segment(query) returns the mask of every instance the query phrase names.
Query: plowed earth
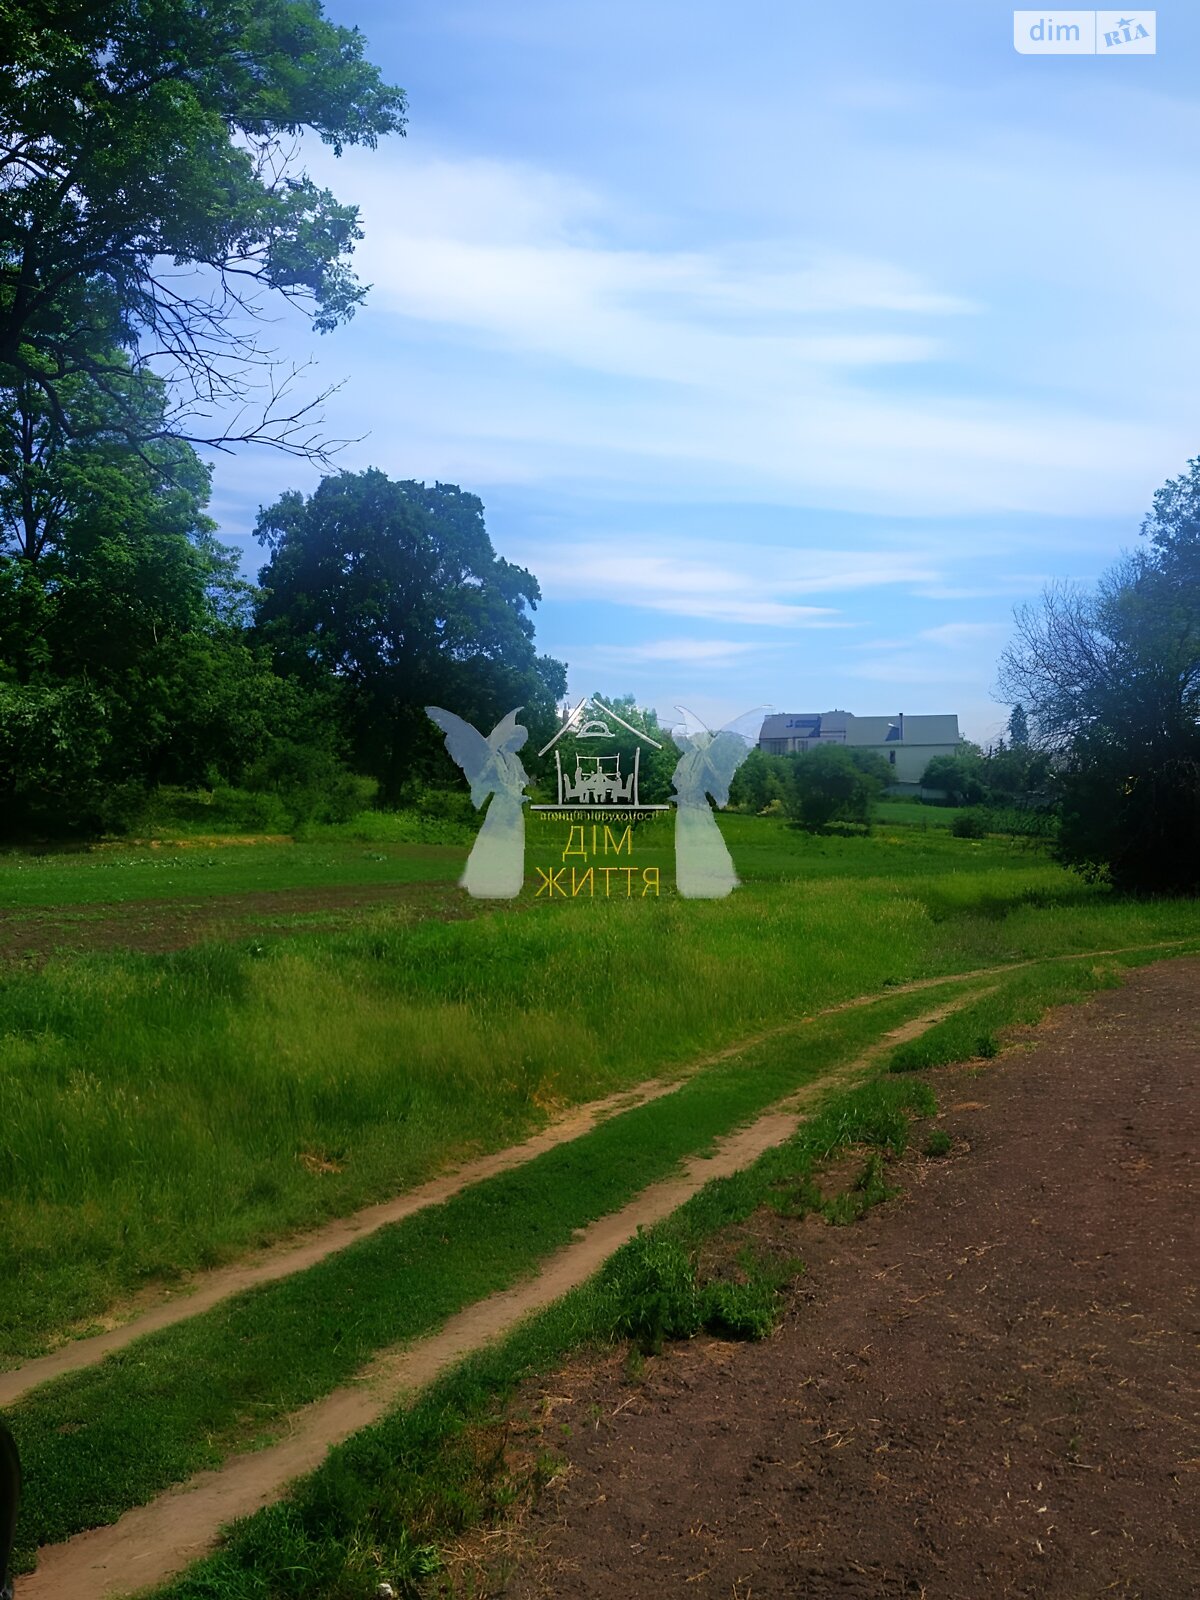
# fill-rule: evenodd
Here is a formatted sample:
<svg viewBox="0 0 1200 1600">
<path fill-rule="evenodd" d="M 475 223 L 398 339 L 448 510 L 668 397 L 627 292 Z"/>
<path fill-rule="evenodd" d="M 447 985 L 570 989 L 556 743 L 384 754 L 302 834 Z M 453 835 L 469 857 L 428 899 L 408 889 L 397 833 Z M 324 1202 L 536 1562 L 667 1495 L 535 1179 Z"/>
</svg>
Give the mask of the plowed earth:
<svg viewBox="0 0 1200 1600">
<path fill-rule="evenodd" d="M 1200 1593 L 1196 1358 L 1198 1250 L 1194 1157 L 1200 1041 L 1200 961 L 1185 959 L 1141 969 L 1085 1005 L 1058 1010 L 997 1061 L 929 1073 L 954 1147 L 945 1160 L 924 1159 L 918 1146 L 891 1170 L 903 1192 L 848 1228 L 760 1212 L 740 1241 L 802 1257 L 807 1263 L 780 1331 L 761 1345 L 739 1346 L 703 1339 L 669 1348 L 633 1383 L 621 1355 L 579 1365 L 525 1397 L 546 1418 L 520 1447 L 555 1452 L 566 1466 L 519 1529 L 473 1546 L 474 1591 L 532 1600 L 720 1597 L 724 1600 L 891 1600 L 902 1595 L 937 1600 L 1177 1600 Z"/>
</svg>

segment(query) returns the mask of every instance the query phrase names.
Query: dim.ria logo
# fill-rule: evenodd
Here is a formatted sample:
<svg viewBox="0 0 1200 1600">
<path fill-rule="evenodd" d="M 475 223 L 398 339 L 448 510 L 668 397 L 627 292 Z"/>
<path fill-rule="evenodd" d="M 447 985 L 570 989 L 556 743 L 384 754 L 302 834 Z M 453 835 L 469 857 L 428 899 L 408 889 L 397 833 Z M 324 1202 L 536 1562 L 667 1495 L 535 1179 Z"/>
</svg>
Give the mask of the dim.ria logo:
<svg viewBox="0 0 1200 1600">
<path fill-rule="evenodd" d="M 566 712 L 557 731 L 538 753 L 538 760 L 552 760 L 557 801 L 532 804 L 526 790 L 531 781 L 518 754 L 527 742 L 529 730 L 516 721 L 521 707 L 510 712 L 486 736 L 454 713 L 431 705 L 425 711 L 445 735 L 446 748 L 467 779 L 475 808 L 488 807 L 459 883 L 475 898 L 513 898 L 525 882 L 525 808 L 555 819 L 574 821 L 570 837 L 581 842 L 563 853 L 586 855 L 587 824 L 609 842 L 612 821 L 635 821 L 675 807 L 675 874 L 677 891 L 683 898 L 722 898 L 735 889 L 739 880 L 709 804 L 727 805 L 732 778 L 755 741 L 732 726 L 714 732 L 700 724 L 673 729 L 669 738 L 679 755 L 671 777 L 673 790 L 669 803 L 642 801 L 643 760 L 664 751 L 664 744 L 592 695 Z M 576 868 L 567 888 L 565 867 L 553 873 L 538 870 L 542 881 L 537 894 L 579 895 Z M 612 874 L 626 873 L 631 895 L 633 867 L 604 867 L 605 897 L 610 897 Z M 657 868 L 644 870 L 639 893 L 658 892 Z M 589 893 L 595 884 L 594 874 L 588 874 Z"/>
</svg>

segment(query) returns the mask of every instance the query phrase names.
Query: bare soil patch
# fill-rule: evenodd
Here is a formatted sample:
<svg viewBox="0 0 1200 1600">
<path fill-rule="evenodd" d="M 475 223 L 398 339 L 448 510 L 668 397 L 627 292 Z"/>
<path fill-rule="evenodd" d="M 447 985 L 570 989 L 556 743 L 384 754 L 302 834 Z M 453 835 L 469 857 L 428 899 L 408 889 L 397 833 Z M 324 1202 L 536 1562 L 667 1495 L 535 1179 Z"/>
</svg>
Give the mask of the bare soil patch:
<svg viewBox="0 0 1200 1600">
<path fill-rule="evenodd" d="M 539 1600 L 694 1597 L 973 1600 L 1177 1600 L 1198 1593 L 1196 1288 L 1200 1267 L 1195 1221 L 1196 1082 L 1200 1063 L 1200 961 L 1187 958 L 1132 972 L 1123 988 L 1060 1011 L 993 1062 L 930 1072 L 954 1146 L 948 1159 L 924 1159 L 921 1139 L 891 1173 L 904 1192 L 849 1228 L 760 1214 L 746 1230 L 758 1243 L 807 1262 L 780 1332 L 757 1347 L 699 1339 L 670 1349 L 633 1380 L 621 1353 L 559 1373 L 525 1399 L 545 1420 L 522 1436 L 521 1450 L 556 1452 L 566 1467 L 521 1525 L 473 1542 L 452 1576 L 457 1593 Z"/>
<path fill-rule="evenodd" d="M 453 920 L 478 914 L 479 902 L 472 901 L 453 884 L 444 882 L 404 883 L 292 888 L 210 896 L 195 900 L 160 898 L 34 910 L 0 911 L 0 962 L 26 961 L 37 965 L 55 953 L 121 949 L 152 953 L 181 949 L 205 940 L 332 930 L 345 925 L 360 913 L 395 907 L 413 916 Z"/>
</svg>

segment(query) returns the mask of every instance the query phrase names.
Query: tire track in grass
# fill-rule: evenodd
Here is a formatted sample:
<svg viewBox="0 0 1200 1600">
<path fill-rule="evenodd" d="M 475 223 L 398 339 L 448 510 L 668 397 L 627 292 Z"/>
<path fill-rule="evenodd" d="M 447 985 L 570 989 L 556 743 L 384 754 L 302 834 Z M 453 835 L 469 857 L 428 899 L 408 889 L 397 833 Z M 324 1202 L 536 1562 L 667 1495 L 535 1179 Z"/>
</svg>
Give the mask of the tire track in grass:
<svg viewBox="0 0 1200 1600">
<path fill-rule="evenodd" d="M 679 1087 L 682 1080 L 654 1079 L 585 1104 L 554 1120 L 527 1140 L 449 1170 L 389 1200 L 368 1206 L 304 1235 L 297 1243 L 274 1247 L 264 1259 L 245 1261 L 198 1275 L 196 1289 L 184 1288 L 115 1328 L 71 1342 L 0 1374 L 0 1407 L 8 1405 L 41 1384 L 92 1365 L 143 1336 L 200 1315 L 230 1296 L 301 1272 L 381 1228 L 449 1199 L 466 1187 L 519 1166 L 564 1143 L 586 1135 L 606 1116 L 647 1104 Z"/>
<path fill-rule="evenodd" d="M 8 1412 L 31 1486 L 18 1529 L 18 1572 L 35 1566 L 38 1546 L 54 1546 L 89 1528 L 111 1525 L 127 1512 L 273 1438 L 282 1420 L 352 1381 L 384 1349 L 427 1336 L 470 1305 L 527 1280 L 593 1222 L 624 1207 L 652 1183 L 674 1176 L 681 1164 L 805 1085 L 820 1081 L 854 1060 L 887 1029 L 917 1016 L 933 997 L 901 996 L 877 1007 L 831 1018 L 692 1078 L 675 1094 L 603 1122 L 587 1136 L 469 1188 L 278 1282 L 239 1294 L 200 1316 L 141 1339 L 96 1365 L 37 1388 Z M 962 986 L 950 982 L 937 998 L 959 997 Z"/>
<path fill-rule="evenodd" d="M 1193 944 L 1195 940 L 1181 939 L 1151 944 L 1040 957 L 915 980 L 843 1001 L 739 1040 L 690 1063 L 669 1079 L 653 1078 L 572 1109 L 524 1141 L 453 1168 L 400 1195 L 336 1219 L 304 1235 L 298 1242 L 273 1246 L 264 1256 L 197 1275 L 194 1287 L 173 1285 L 171 1295 L 114 1328 L 64 1344 L 55 1350 L 0 1373 L 0 1407 L 10 1405 L 37 1386 L 91 1366 L 143 1336 L 183 1322 L 244 1291 L 299 1273 L 380 1229 L 448 1199 L 473 1184 L 511 1170 L 552 1149 L 586 1135 L 606 1117 L 647 1104 L 679 1089 L 700 1071 L 794 1032 L 813 1020 L 954 983 L 968 983 L 1052 961 L 1083 960 Z"/>
<path fill-rule="evenodd" d="M 990 991 L 970 991 L 892 1029 L 857 1057 L 783 1097 L 749 1124 L 715 1141 L 711 1154 L 688 1156 L 678 1174 L 648 1186 L 623 1207 L 589 1224 L 576 1241 L 547 1258 L 533 1278 L 483 1298 L 450 1317 L 436 1333 L 378 1354 L 352 1381 L 282 1420 L 279 1442 L 236 1456 L 221 1467 L 201 1473 L 103 1528 L 92 1529 L 40 1550 L 37 1571 L 20 1580 L 20 1600 L 102 1600 L 166 1581 L 212 1549 L 223 1525 L 276 1501 L 295 1478 L 319 1466 L 329 1448 L 374 1422 L 453 1365 L 584 1282 L 640 1228 L 662 1220 L 713 1179 L 730 1176 L 794 1135 L 811 1104 L 866 1073 L 886 1051 L 920 1034 Z"/>
</svg>

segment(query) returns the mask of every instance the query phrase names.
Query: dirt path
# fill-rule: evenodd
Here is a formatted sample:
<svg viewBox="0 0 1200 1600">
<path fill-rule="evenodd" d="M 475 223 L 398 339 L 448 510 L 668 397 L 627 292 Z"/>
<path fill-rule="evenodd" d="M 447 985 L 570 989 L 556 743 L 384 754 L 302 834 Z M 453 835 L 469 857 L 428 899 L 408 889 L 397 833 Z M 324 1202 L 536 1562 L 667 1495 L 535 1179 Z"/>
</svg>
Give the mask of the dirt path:
<svg viewBox="0 0 1200 1600">
<path fill-rule="evenodd" d="M 934 1025 L 975 995 L 971 992 L 889 1032 L 862 1057 L 789 1096 L 750 1125 L 716 1142 L 712 1155 L 688 1159 L 678 1177 L 650 1186 L 624 1208 L 590 1225 L 573 1244 L 549 1259 L 531 1280 L 472 1305 L 448 1321 L 435 1335 L 380 1355 L 356 1382 L 301 1410 L 283 1424 L 284 1437 L 278 1444 L 233 1458 L 226 1466 L 197 1476 L 149 1504 L 130 1511 L 114 1525 L 82 1533 L 60 1545 L 41 1549 L 35 1574 L 20 1579 L 20 1600 L 99 1600 L 163 1581 L 212 1548 L 221 1526 L 278 1498 L 291 1479 L 318 1466 L 331 1446 L 378 1419 L 408 1393 L 427 1384 L 449 1366 L 586 1280 L 639 1229 L 669 1214 L 713 1178 L 733 1173 L 793 1135 L 808 1105 L 867 1070 L 882 1052 Z"/>
<path fill-rule="evenodd" d="M 55 1350 L 0 1373 L 0 1407 L 10 1404 L 42 1383 L 95 1364 L 140 1337 L 196 1316 L 232 1295 L 304 1270 L 381 1227 L 448 1199 L 467 1186 L 520 1165 L 561 1144 L 584 1135 L 606 1116 L 642 1105 L 673 1091 L 695 1073 L 798 1029 L 811 1018 L 865 1007 L 895 996 L 998 977 L 1042 962 L 1029 960 L 947 976 L 921 979 L 835 1004 L 738 1041 L 693 1062 L 669 1080 L 652 1079 L 573 1109 L 525 1141 L 448 1171 L 406 1193 L 332 1221 L 296 1240 L 281 1243 L 251 1258 L 165 1286 L 150 1285 L 135 1301 L 109 1308 L 107 1316 L 114 1324 L 103 1332 L 66 1343 Z M 1072 960 L 1127 953 L 1124 948 L 1053 958 Z"/>
<path fill-rule="evenodd" d="M 521 1600 L 703 1599 L 738 1600 L 1181 1600 L 1200 1592 L 1196 1546 L 1200 1403 L 1195 1352 L 1198 1250 L 1194 1160 L 1200 1068 L 1200 960 L 1184 959 L 1131 972 L 1125 987 L 1056 1013 L 993 1064 L 930 1072 L 955 1150 L 941 1162 L 908 1155 L 896 1174 L 905 1192 L 848 1229 L 759 1215 L 741 1239 L 803 1256 L 808 1266 L 781 1332 L 760 1346 L 736 1346 L 703 1339 L 672 1348 L 631 1385 L 618 1357 L 555 1375 L 538 1393 L 553 1403 L 551 1419 L 522 1446 L 565 1454 L 568 1469 L 509 1540 L 505 1571 L 472 1592 Z"/>
<path fill-rule="evenodd" d="M 649 1102 L 680 1087 L 680 1081 L 648 1080 L 630 1089 L 584 1105 L 560 1117 L 523 1142 L 457 1167 L 399 1196 L 335 1220 L 291 1244 L 279 1246 L 257 1258 L 196 1276 L 194 1288 L 175 1286 L 171 1296 L 102 1333 L 77 1340 L 0 1375 L 0 1407 L 7 1406 L 38 1385 L 92 1365 L 136 1339 L 202 1313 L 227 1297 L 304 1270 L 381 1228 L 448 1199 L 470 1185 L 522 1165 L 548 1150 L 583 1136 L 607 1116 Z"/>
<path fill-rule="evenodd" d="M 73 1341 L 0 1374 L 0 1407 L 9 1405 L 38 1385 L 93 1365 L 138 1338 L 198 1315 L 229 1296 L 299 1272 L 383 1227 L 446 1200 L 472 1184 L 524 1164 L 548 1150 L 583 1136 L 607 1116 L 638 1107 L 675 1091 L 698 1072 L 800 1027 L 810 1019 L 805 1015 L 747 1040 L 741 1040 L 690 1063 L 671 1080 L 651 1079 L 572 1109 L 526 1140 L 450 1170 L 401 1195 L 334 1220 L 296 1240 L 270 1248 L 251 1259 L 206 1272 L 166 1288 L 151 1286 L 138 1300 L 109 1310 L 111 1321 L 129 1315 L 105 1331 Z M 898 994 L 971 981 L 982 974 L 964 974 L 962 979 L 928 979 L 836 1005 L 814 1015 L 820 1016 L 880 1002 Z"/>
</svg>

